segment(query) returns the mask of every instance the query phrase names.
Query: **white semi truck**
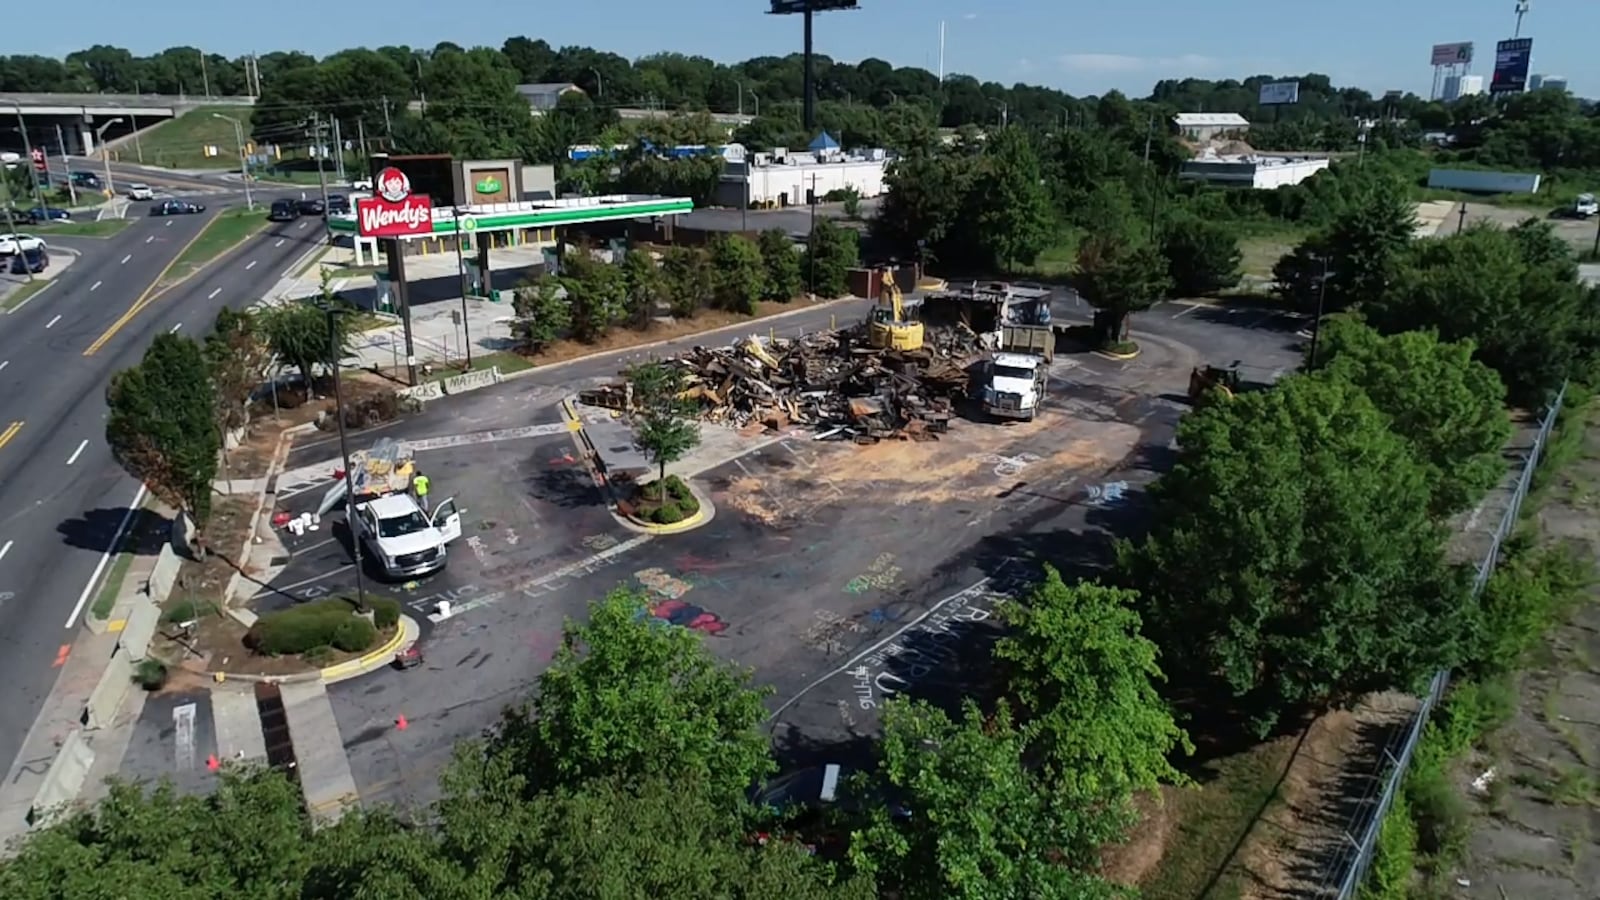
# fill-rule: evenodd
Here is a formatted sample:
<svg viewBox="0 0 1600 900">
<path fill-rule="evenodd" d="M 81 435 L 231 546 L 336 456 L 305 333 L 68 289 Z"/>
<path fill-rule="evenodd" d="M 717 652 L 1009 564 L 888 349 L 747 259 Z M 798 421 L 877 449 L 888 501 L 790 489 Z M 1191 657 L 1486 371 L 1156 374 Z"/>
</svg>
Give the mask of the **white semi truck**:
<svg viewBox="0 0 1600 900">
<path fill-rule="evenodd" d="M 986 362 L 982 392 L 982 407 L 987 414 L 998 418 L 1031 421 L 1042 407 L 1047 390 L 1050 364 L 1053 360 L 1055 336 L 1050 325 L 1003 325 L 1000 330 L 998 345 Z"/>
</svg>

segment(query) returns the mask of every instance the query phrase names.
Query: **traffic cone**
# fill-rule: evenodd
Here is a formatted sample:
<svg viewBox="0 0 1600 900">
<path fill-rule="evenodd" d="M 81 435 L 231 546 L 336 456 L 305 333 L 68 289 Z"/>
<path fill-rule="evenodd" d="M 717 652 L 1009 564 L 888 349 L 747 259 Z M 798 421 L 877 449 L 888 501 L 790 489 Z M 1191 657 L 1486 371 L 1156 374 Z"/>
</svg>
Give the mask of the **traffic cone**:
<svg viewBox="0 0 1600 900">
<path fill-rule="evenodd" d="M 215 753 L 207 756 L 206 765 L 209 771 L 214 772 L 220 771 L 221 763 Z"/>
<path fill-rule="evenodd" d="M 407 719 L 402 713 L 396 720 L 396 728 L 401 731 L 405 730 L 410 726 Z"/>
</svg>

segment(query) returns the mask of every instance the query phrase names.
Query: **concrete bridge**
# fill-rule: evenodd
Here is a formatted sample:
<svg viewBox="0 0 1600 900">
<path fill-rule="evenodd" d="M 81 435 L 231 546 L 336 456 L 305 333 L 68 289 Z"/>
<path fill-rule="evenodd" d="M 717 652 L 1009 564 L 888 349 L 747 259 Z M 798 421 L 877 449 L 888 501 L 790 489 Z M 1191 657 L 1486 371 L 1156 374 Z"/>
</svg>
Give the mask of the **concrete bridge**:
<svg viewBox="0 0 1600 900">
<path fill-rule="evenodd" d="M 35 93 L 0 93 L 0 149 L 19 152 L 23 149 L 23 130 L 32 146 L 45 147 L 52 156 L 63 152 L 77 156 L 89 156 L 101 142 L 112 143 L 140 129 L 156 125 L 197 108 L 209 106 L 249 106 L 255 104 L 255 97 L 196 97 L 191 95 Z"/>
</svg>

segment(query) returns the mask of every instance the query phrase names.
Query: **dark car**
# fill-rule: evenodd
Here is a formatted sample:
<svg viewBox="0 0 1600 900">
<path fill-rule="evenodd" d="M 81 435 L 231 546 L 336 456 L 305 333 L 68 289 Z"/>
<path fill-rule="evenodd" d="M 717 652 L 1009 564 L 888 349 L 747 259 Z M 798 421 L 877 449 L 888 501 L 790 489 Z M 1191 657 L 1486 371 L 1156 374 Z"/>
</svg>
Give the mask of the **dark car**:
<svg viewBox="0 0 1600 900">
<path fill-rule="evenodd" d="M 40 273 L 48 267 L 49 259 L 47 251 L 42 247 L 23 250 L 11 258 L 10 265 L 11 274 Z"/>
<path fill-rule="evenodd" d="M 36 207 L 27 211 L 26 218 L 31 223 L 50 221 L 66 221 L 72 219 L 69 211 L 64 209 L 47 207 Z"/>
<path fill-rule="evenodd" d="M 345 195 L 341 194 L 329 194 L 327 201 L 327 215 L 347 215 L 351 213 L 351 206 L 349 198 Z"/>
<path fill-rule="evenodd" d="M 194 214 L 205 212 L 204 205 L 183 200 L 169 199 L 157 204 L 151 209 L 150 214 L 157 216 Z"/>
<path fill-rule="evenodd" d="M 74 171 L 70 173 L 70 181 L 73 186 L 95 189 L 99 189 L 103 187 L 103 183 L 100 177 L 94 173 L 85 171 Z"/>
<path fill-rule="evenodd" d="M 325 210 L 323 202 L 319 199 L 304 199 L 297 202 L 297 206 L 301 215 L 310 216 L 320 216 L 324 214 Z"/>
<path fill-rule="evenodd" d="M 295 201 L 288 199 L 279 199 L 273 201 L 269 209 L 268 220 L 277 222 L 292 221 L 298 218 L 300 214 Z"/>
</svg>

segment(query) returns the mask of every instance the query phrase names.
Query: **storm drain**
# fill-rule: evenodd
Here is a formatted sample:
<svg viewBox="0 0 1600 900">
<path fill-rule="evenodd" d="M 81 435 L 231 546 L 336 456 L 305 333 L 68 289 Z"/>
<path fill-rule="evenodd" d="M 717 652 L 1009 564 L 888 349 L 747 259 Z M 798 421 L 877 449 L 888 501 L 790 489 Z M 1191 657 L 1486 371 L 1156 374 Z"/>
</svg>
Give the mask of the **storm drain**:
<svg viewBox="0 0 1600 900">
<path fill-rule="evenodd" d="M 286 713 L 278 685 L 264 682 L 255 686 L 255 697 L 269 766 L 283 772 L 298 783 L 297 765 Z"/>
</svg>

